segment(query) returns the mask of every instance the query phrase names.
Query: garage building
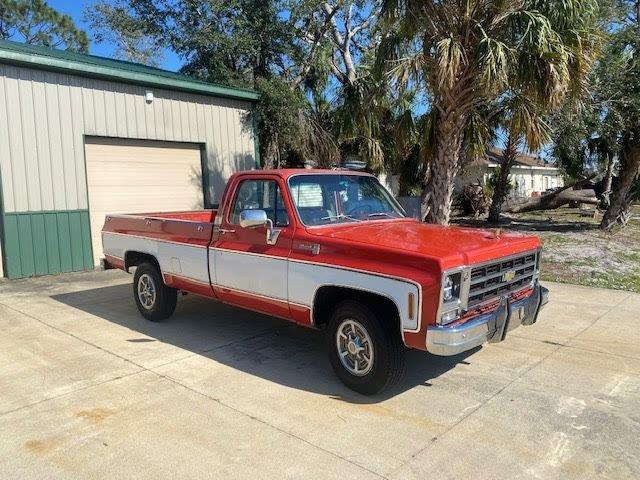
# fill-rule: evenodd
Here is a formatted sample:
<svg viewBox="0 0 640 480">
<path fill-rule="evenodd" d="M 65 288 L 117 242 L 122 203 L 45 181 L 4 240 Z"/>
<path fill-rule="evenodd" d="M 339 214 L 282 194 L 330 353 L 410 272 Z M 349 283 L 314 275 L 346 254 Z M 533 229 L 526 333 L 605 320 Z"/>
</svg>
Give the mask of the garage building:
<svg viewBox="0 0 640 480">
<path fill-rule="evenodd" d="M 12 278 L 92 269 L 98 265 L 102 256 L 100 232 L 106 213 L 188 210 L 214 206 L 219 202 L 227 178 L 237 170 L 255 168 L 259 161 L 252 109 L 258 96 L 255 92 L 200 82 L 178 74 L 142 65 L 0 40 L 0 276 Z"/>
</svg>

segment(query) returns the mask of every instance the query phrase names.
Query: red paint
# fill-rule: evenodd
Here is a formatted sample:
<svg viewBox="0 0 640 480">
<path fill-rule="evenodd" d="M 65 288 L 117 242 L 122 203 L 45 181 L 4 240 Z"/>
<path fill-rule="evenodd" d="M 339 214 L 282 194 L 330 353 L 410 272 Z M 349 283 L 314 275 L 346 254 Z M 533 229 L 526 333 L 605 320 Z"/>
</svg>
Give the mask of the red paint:
<svg viewBox="0 0 640 480">
<path fill-rule="evenodd" d="M 103 231 L 125 235 L 155 239 L 205 247 L 209 245 L 212 233 L 212 222 L 216 214 L 215 209 L 199 212 L 177 212 L 165 214 L 147 214 L 107 216 Z M 195 218 L 208 218 L 212 221 L 192 220 Z"/>
<path fill-rule="evenodd" d="M 223 287 L 215 286 L 214 291 L 218 297 L 224 302 L 239 307 L 289 320 L 292 320 L 289 309 L 288 301 L 284 300 L 275 299 Z"/>
<path fill-rule="evenodd" d="M 292 320 L 300 324 L 305 326 L 312 327 L 313 325 L 311 314 L 311 309 L 306 306 L 294 304 L 289 304 L 289 308 Z"/>
<path fill-rule="evenodd" d="M 105 267 L 110 268 L 116 269 L 120 269 L 124 270 L 125 268 L 124 260 L 110 255 L 105 255 Z"/>
<path fill-rule="evenodd" d="M 166 285 L 179 290 L 193 293 L 210 298 L 216 298 L 210 285 L 202 282 L 198 282 L 187 278 L 171 274 L 165 274 L 163 277 Z"/>
<path fill-rule="evenodd" d="M 455 267 L 479 263 L 539 248 L 541 243 L 537 237 L 510 233 L 499 233 L 489 230 L 448 227 L 425 224 L 412 219 L 379 219 L 355 224 L 349 223 L 306 228 L 298 219 L 288 191 L 287 180 L 294 174 L 339 173 L 335 171 L 285 169 L 242 172 L 233 175 L 227 184 L 220 209 L 189 212 L 155 213 L 131 216 L 114 216 L 106 221 L 103 231 L 204 247 L 214 247 L 222 249 L 290 259 L 378 274 L 410 281 L 421 288 L 421 324 L 418 332 L 404 332 L 404 342 L 409 347 L 424 350 L 427 325 L 434 325 L 440 297 L 440 284 L 443 271 Z M 244 229 L 230 223 L 230 209 L 238 184 L 245 179 L 276 180 L 282 193 L 290 224 L 283 228 L 276 246 L 266 245 L 264 229 Z M 312 325 L 310 308 L 241 291 L 195 283 L 173 276 L 167 281 L 176 288 L 218 298 L 227 303 L 290 320 L 308 326 Z M 465 314 L 461 322 L 498 306 L 491 303 Z M 532 290 L 526 288 L 513 295 L 514 299 L 530 295 Z M 124 269 L 123 263 L 107 257 L 109 264 Z M 220 234 L 213 224 L 214 220 L 226 233 Z M 319 253 L 315 254 L 309 246 L 319 246 Z M 349 175 L 368 175 L 349 171 Z"/>
</svg>

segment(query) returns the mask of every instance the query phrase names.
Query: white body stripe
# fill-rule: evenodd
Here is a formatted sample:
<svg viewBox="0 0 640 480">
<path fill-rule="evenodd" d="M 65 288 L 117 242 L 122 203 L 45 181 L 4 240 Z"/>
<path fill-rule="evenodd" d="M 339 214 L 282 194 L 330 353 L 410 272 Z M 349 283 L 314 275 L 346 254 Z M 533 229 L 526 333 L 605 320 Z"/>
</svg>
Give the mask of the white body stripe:
<svg viewBox="0 0 640 480">
<path fill-rule="evenodd" d="M 418 330 L 418 311 L 410 315 L 408 309 L 408 294 L 413 293 L 416 299 L 420 298 L 417 286 L 401 280 L 339 268 L 303 262 L 289 261 L 289 300 L 294 303 L 312 306 L 317 290 L 323 286 L 342 286 L 379 294 L 391 299 L 396 305 L 400 314 L 403 330 Z"/>
<path fill-rule="evenodd" d="M 124 259 L 125 253 L 130 250 L 153 255 L 158 261 L 163 274 L 175 274 L 182 277 L 209 284 L 209 276 L 207 262 L 207 249 L 201 247 L 164 241 L 160 240 L 130 235 L 120 235 L 103 231 L 102 236 L 104 253 L 110 255 Z"/>
<path fill-rule="evenodd" d="M 216 249 L 210 249 L 210 257 L 213 261 L 213 276 L 212 280 L 216 285 L 239 290 L 281 300 L 287 300 L 287 260 L 283 258 L 234 252 L 230 250 Z"/>
<path fill-rule="evenodd" d="M 215 285 L 264 297 L 287 301 L 293 304 L 312 308 L 317 290 L 323 286 L 340 286 L 379 294 L 392 300 L 399 310 L 402 331 L 416 331 L 420 329 L 421 306 L 421 292 L 418 285 L 410 281 L 352 269 L 298 260 L 291 260 L 253 253 L 211 248 L 208 253 L 211 264 L 211 282 Z M 127 250 L 147 253 L 156 257 L 164 274 L 172 273 L 184 278 L 209 283 L 206 248 L 156 239 L 103 232 L 104 253 L 123 259 Z M 408 294 L 413 294 L 417 300 L 414 312 L 409 312 Z"/>
</svg>

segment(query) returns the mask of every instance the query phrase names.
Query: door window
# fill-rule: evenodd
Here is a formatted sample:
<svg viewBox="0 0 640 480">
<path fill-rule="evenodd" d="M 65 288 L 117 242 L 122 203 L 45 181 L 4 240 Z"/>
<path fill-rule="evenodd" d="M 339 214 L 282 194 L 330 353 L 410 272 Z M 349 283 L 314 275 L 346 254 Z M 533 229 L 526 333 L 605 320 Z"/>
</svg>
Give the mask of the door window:
<svg viewBox="0 0 640 480">
<path fill-rule="evenodd" d="M 240 223 L 240 215 L 243 210 L 249 210 L 253 209 L 264 210 L 275 226 L 280 227 L 284 227 L 289 225 L 289 220 L 278 183 L 272 180 L 244 180 L 240 184 L 237 190 L 230 219 L 230 223 L 237 225 Z"/>
</svg>

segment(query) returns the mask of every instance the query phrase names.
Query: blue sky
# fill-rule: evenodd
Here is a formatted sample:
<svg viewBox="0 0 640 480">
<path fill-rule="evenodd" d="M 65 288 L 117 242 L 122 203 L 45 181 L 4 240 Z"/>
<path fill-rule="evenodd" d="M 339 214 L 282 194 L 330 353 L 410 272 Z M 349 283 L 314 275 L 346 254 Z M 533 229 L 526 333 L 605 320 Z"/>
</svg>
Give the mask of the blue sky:
<svg viewBox="0 0 640 480">
<path fill-rule="evenodd" d="M 92 33 L 88 25 L 83 20 L 83 10 L 87 7 L 95 3 L 95 0 L 48 0 L 48 4 L 53 8 L 63 13 L 70 15 L 78 26 L 86 31 L 91 39 Z M 169 70 L 175 71 L 179 69 L 181 65 L 181 61 L 173 52 L 167 51 L 164 56 L 163 61 L 160 67 Z M 97 44 L 92 41 L 90 48 L 90 54 L 108 57 L 112 57 L 114 53 L 114 49 L 113 45 L 105 44 Z"/>
</svg>

